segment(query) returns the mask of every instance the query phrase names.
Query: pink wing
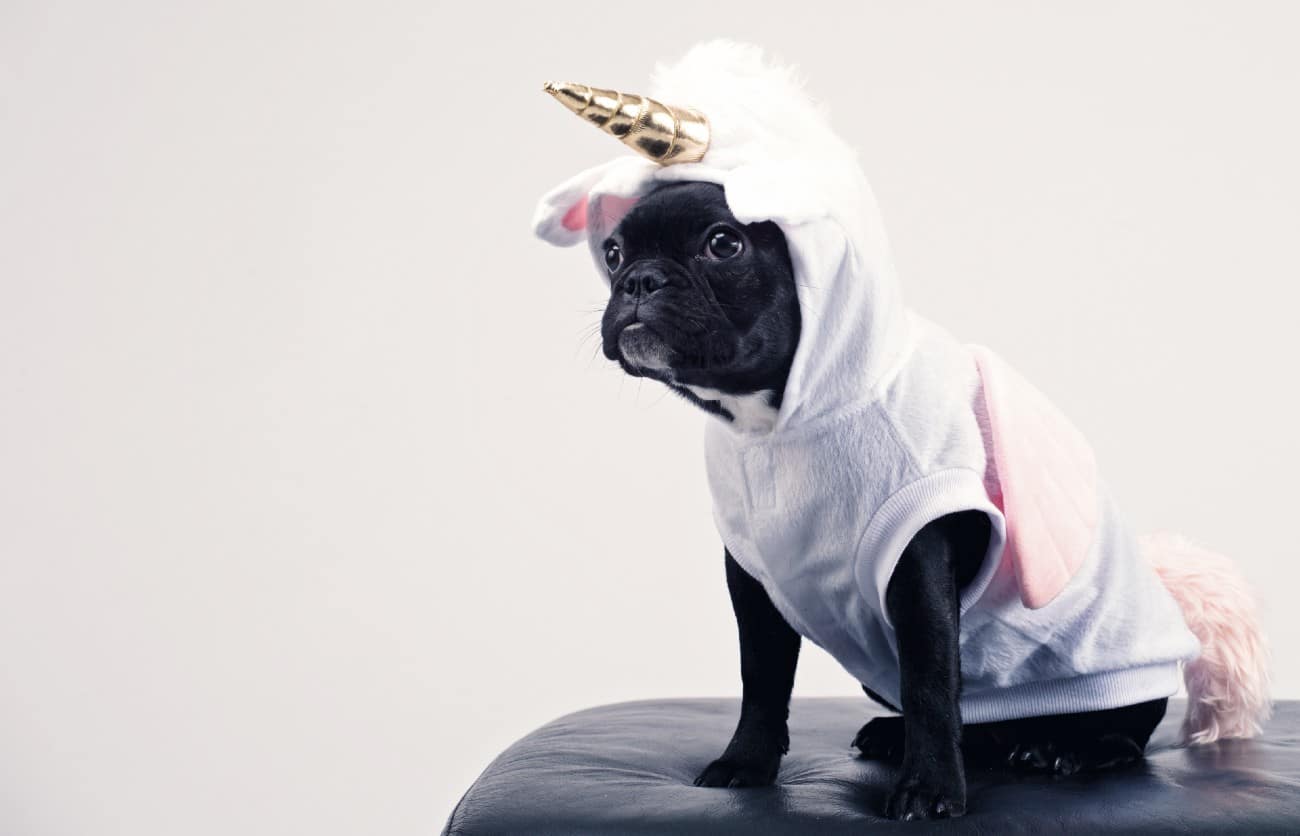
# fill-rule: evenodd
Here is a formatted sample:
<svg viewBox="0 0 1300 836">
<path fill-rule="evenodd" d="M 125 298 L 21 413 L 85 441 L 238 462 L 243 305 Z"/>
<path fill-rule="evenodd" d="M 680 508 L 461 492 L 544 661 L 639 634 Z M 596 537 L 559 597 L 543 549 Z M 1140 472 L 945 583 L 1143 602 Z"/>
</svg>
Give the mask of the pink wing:
<svg viewBox="0 0 1300 836">
<path fill-rule="evenodd" d="M 989 453 L 1001 487 L 1003 511 L 1007 528 L 1006 552 L 1017 574 L 1022 602 L 1032 610 L 1046 606 L 1060 593 L 1087 557 L 1098 521 L 1097 472 L 1092 450 L 1080 432 L 1038 390 L 987 348 L 972 346 L 981 381 L 990 425 Z"/>
</svg>

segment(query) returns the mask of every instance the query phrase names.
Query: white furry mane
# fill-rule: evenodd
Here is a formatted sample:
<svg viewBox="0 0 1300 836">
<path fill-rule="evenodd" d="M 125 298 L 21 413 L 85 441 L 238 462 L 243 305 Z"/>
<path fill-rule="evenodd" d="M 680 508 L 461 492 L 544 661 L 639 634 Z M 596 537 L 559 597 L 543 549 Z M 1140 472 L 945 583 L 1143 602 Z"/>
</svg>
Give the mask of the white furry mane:
<svg viewBox="0 0 1300 836">
<path fill-rule="evenodd" d="M 733 154 L 741 153 L 748 163 L 761 158 L 785 160 L 820 158 L 829 163 L 856 162 L 848 148 L 831 129 L 825 108 L 810 98 L 796 67 L 768 58 L 759 47 L 725 40 L 716 40 L 694 46 L 678 62 L 656 66 L 650 95 L 663 101 L 699 109 L 709 118 L 713 139 L 709 162 L 730 168 Z"/>
</svg>

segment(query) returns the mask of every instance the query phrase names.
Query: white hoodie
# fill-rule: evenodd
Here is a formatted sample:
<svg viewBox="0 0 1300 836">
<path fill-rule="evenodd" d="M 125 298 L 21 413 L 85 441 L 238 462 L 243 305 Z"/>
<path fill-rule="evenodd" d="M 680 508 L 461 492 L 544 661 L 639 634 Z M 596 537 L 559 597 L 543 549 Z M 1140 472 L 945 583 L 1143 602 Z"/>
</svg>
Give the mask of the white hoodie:
<svg viewBox="0 0 1300 836">
<path fill-rule="evenodd" d="M 783 230 L 790 248 L 802 318 L 800 339 L 776 423 L 769 432 L 741 432 L 722 419 L 709 419 L 706 458 L 717 529 L 736 560 L 760 582 L 793 629 L 825 649 L 865 686 L 900 705 L 897 644 L 884 601 L 888 582 L 907 542 L 927 523 L 949 513 L 976 509 L 989 515 L 993 533 L 983 568 L 961 596 L 962 720 L 976 722 L 1117 707 L 1171 695 L 1179 688 L 1178 663 L 1196 656 L 1198 646 L 1172 598 L 1143 560 L 1099 479 L 1087 443 L 1039 393 L 988 350 L 966 346 L 904 307 L 873 196 L 852 151 L 834 133 L 786 70 L 766 65 L 757 49 L 716 41 L 696 48 L 674 67 L 660 69 L 651 97 L 708 115 L 712 141 L 701 163 L 663 166 L 627 156 L 581 173 L 543 198 L 536 217 L 537 233 L 550 242 L 567 245 L 586 239 L 595 251 L 634 199 L 664 181 L 693 180 L 721 183 L 730 209 L 742 223 L 772 220 Z"/>
</svg>

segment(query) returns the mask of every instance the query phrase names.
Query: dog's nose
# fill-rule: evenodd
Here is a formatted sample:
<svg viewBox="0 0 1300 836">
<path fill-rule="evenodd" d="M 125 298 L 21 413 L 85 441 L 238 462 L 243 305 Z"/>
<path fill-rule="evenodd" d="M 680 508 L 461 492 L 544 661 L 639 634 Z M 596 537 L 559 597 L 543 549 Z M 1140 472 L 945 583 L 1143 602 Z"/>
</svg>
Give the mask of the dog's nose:
<svg viewBox="0 0 1300 836">
<path fill-rule="evenodd" d="M 621 279 L 622 291 L 626 296 L 633 297 L 652 294 L 664 287 L 668 284 L 668 279 L 662 271 L 651 268 L 638 269 L 634 267 Z"/>
</svg>

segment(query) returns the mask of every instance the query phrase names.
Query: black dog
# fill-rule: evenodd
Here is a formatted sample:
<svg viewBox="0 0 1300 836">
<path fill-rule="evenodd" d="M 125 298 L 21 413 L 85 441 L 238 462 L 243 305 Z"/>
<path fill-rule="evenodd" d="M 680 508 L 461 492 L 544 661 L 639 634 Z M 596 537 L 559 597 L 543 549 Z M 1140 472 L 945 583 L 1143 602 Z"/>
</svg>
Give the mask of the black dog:
<svg viewBox="0 0 1300 836">
<path fill-rule="evenodd" d="M 740 224 L 729 211 L 721 187 L 703 182 L 666 185 L 641 199 L 602 246 L 612 293 L 602 321 L 603 350 L 629 374 L 657 379 L 710 413 L 753 428 L 771 427 L 780 406 L 800 334 L 800 313 L 789 253 L 782 233 L 774 223 Z M 884 812 L 899 819 L 957 816 L 966 811 L 964 760 L 1063 774 L 1137 761 L 1165 709 L 1165 699 L 1109 710 L 965 726 L 960 718 L 959 594 L 974 577 L 987 551 L 991 523 L 982 512 L 963 512 L 933 520 L 911 540 L 888 585 L 885 601 L 897 635 L 902 706 L 890 706 L 866 688 L 868 695 L 902 715 L 871 720 L 852 743 L 866 757 L 901 761 L 901 775 Z M 788 746 L 787 713 L 801 639 L 777 611 L 763 587 L 726 552 L 726 578 L 739 628 L 743 693 L 740 721 L 728 746 L 695 780 L 700 787 L 740 787 L 772 784 Z"/>
</svg>

